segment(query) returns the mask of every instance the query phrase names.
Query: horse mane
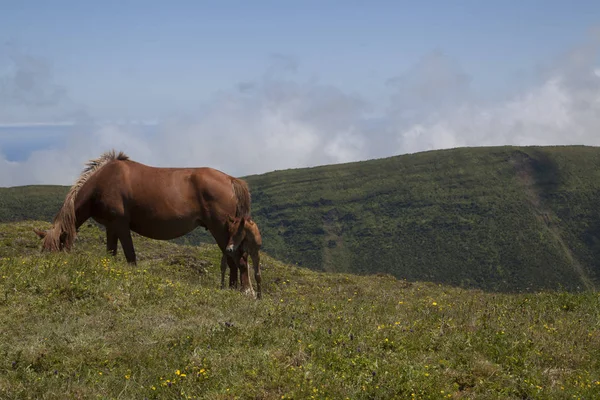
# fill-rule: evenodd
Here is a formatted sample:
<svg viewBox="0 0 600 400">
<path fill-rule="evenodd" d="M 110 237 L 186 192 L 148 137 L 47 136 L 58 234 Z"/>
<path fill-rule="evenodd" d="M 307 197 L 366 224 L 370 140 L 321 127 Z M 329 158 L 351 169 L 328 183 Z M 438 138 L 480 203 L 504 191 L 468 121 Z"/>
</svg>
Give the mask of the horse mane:
<svg viewBox="0 0 600 400">
<path fill-rule="evenodd" d="M 94 175 L 97 171 L 108 163 L 115 160 L 129 160 L 129 157 L 123 152 L 116 153 L 114 149 L 104 153 L 97 158 L 89 161 L 76 181 L 70 189 L 65 198 L 63 205 L 53 220 L 53 225 L 51 229 L 47 231 L 45 239 L 46 246 L 56 250 L 60 250 L 60 237 L 65 234 L 64 246 L 67 250 L 72 247 L 76 234 L 75 200 L 79 191 L 92 175 Z"/>
<path fill-rule="evenodd" d="M 251 195 L 249 191 L 248 184 L 243 180 L 231 177 L 232 186 L 237 202 L 236 213 L 236 217 L 244 217 L 249 218 L 251 210 Z"/>
</svg>

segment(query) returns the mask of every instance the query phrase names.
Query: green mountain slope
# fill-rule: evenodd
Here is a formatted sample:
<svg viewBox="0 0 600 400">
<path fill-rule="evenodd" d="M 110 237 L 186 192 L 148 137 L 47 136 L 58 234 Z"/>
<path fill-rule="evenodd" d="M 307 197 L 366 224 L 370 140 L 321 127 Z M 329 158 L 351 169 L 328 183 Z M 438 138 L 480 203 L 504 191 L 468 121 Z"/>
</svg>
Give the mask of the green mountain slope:
<svg viewBox="0 0 600 400">
<path fill-rule="evenodd" d="M 317 269 L 363 273 L 384 272 L 410 280 L 421 279 L 495 290 L 522 290 L 563 286 L 569 289 L 591 287 L 600 277 L 600 217 L 597 206 L 600 183 L 600 149 L 585 147 L 562 147 L 526 148 L 502 147 L 498 148 L 468 148 L 429 152 L 358 163 L 276 172 L 249 178 L 255 200 L 253 212 L 265 234 L 265 247 L 275 256 Z"/>
<path fill-rule="evenodd" d="M 464 148 L 419 153 L 363 162 L 281 171 L 247 177 L 253 195 L 253 214 L 263 233 L 265 251 L 280 259 L 316 270 L 359 273 L 382 272 L 410 280 L 424 280 L 501 291 L 517 291 L 561 287 L 571 290 L 595 287 L 600 281 L 600 214 L 597 208 L 600 191 L 600 148 L 581 146 L 562 147 L 514 147 Z M 44 188 L 44 193 L 35 197 L 30 193 L 36 189 L 13 188 L 0 191 L 0 217 L 4 220 L 47 217 L 57 211 L 60 200 L 51 197 L 65 192 L 66 188 Z M 179 241 L 212 241 L 202 229 Z M 20 210 L 16 219 L 11 207 Z"/>
<path fill-rule="evenodd" d="M 38 240 L 28 233 L 41 222 L 30 221 L 0 225 L 0 399 L 312 399 L 598 399 L 600 394 L 600 332 L 598 325 L 600 306 L 597 292 L 498 294 L 421 282 L 411 283 L 385 275 L 367 277 L 317 272 L 284 264 L 263 253 L 263 298 L 257 301 L 236 291 L 218 289 L 220 252 L 215 245 L 190 247 L 133 236 L 141 259 L 136 266 L 127 265 L 122 254 L 106 258 L 102 233 L 90 224 L 83 225 L 77 240 L 77 250 L 69 254 L 40 254 Z"/>
</svg>

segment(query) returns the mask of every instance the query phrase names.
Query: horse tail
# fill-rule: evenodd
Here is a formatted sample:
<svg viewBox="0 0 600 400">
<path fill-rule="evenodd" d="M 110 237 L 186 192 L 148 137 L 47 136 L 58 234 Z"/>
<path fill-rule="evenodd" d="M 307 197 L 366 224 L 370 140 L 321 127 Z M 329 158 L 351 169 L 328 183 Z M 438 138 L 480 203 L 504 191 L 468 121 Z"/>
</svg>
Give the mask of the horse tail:
<svg viewBox="0 0 600 400">
<path fill-rule="evenodd" d="M 232 185 L 235 197 L 237 201 L 236 217 L 250 217 L 251 209 L 251 195 L 249 190 L 248 185 L 245 181 L 232 177 Z"/>
</svg>

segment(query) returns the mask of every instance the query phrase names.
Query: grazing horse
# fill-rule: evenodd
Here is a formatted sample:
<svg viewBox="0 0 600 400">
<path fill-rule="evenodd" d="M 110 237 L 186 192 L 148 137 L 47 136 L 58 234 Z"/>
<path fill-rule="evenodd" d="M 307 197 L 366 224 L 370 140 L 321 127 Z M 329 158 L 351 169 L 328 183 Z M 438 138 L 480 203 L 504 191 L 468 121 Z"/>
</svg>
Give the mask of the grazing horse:
<svg viewBox="0 0 600 400">
<path fill-rule="evenodd" d="M 229 223 L 229 240 L 226 247 L 226 254 L 233 254 L 241 248 L 245 257 L 249 255 L 252 260 L 257 288 L 257 297 L 261 298 L 262 293 L 261 288 L 262 278 L 261 276 L 259 251 L 262 245 L 262 238 L 257 224 L 250 217 L 237 217 L 233 218 L 229 215 L 228 219 Z M 224 288 L 225 274 L 227 266 L 226 255 L 224 252 L 221 262 L 221 287 Z M 230 274 L 230 280 L 233 273 L 233 270 Z"/>
<path fill-rule="evenodd" d="M 112 150 L 89 162 L 66 196 L 64 203 L 54 219 L 52 228 L 47 231 L 34 230 L 39 237 L 43 239 L 42 251 L 70 251 L 79 227 L 90 217 L 106 228 L 107 251 L 114 256 L 117 252 L 117 245 L 119 240 L 128 263 L 136 264 L 136 256 L 130 231 L 152 239 L 169 240 L 185 235 L 199 226 L 208 229 L 225 255 L 229 238 L 228 216 L 249 217 L 251 206 L 251 196 L 246 182 L 214 169 L 206 167 L 194 168 L 161 168 L 149 166 L 131 160 L 126 154 Z M 235 280 L 230 277 L 230 286 L 237 286 L 238 267 L 240 274 L 242 292 L 252 291 L 247 262 L 241 249 L 236 252 L 227 252 L 227 262 L 235 275 Z"/>
</svg>

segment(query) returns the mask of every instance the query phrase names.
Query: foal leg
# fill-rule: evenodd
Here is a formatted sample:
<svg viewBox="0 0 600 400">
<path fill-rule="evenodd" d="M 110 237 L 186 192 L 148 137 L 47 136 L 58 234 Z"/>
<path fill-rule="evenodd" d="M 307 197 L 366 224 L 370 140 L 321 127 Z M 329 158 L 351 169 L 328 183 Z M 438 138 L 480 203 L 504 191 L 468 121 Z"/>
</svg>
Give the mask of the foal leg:
<svg viewBox="0 0 600 400">
<path fill-rule="evenodd" d="M 259 299 L 262 297 L 262 293 L 261 286 L 262 280 L 260 266 L 260 259 L 259 252 L 260 251 L 256 250 L 251 253 L 251 257 L 254 270 L 254 275 L 256 283 L 257 289 L 256 294 Z"/>
<path fill-rule="evenodd" d="M 228 268 L 227 261 L 227 256 L 224 254 L 223 253 L 221 260 L 221 289 L 224 289 L 225 287 L 225 277 L 227 266 Z"/>
<path fill-rule="evenodd" d="M 131 235 L 129 228 L 124 229 L 120 229 L 118 234 L 127 262 L 134 265 L 137 265 L 136 260 L 136 256 Z"/>
<path fill-rule="evenodd" d="M 247 260 L 247 258 L 243 256 L 239 258 L 239 263 L 241 286 L 241 291 L 245 294 L 255 297 L 255 294 L 251 282 L 250 283 L 249 266 Z"/>
</svg>

